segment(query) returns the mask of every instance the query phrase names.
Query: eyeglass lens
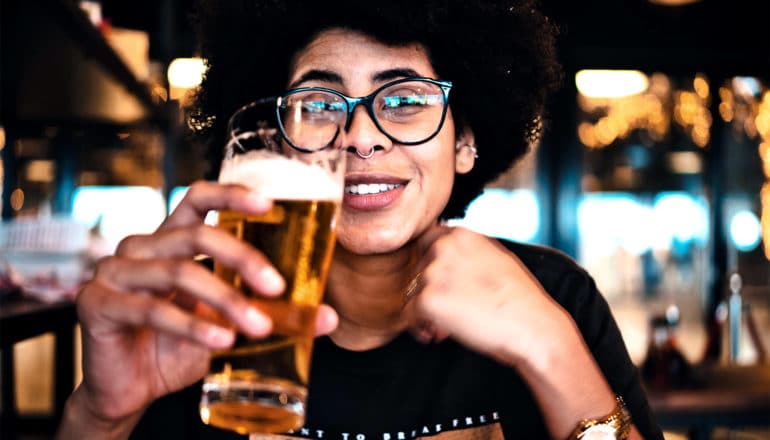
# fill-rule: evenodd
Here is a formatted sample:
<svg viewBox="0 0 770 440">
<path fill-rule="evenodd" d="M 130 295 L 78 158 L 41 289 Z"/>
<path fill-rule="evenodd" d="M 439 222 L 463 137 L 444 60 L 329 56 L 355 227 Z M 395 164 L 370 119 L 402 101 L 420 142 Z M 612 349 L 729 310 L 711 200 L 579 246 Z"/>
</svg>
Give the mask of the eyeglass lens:
<svg viewBox="0 0 770 440">
<path fill-rule="evenodd" d="M 445 97 L 441 87 L 429 82 L 416 80 L 396 83 L 377 92 L 367 104 L 380 130 L 395 141 L 402 143 L 418 143 L 432 136 L 438 129 L 444 113 Z M 352 110 L 342 95 L 326 91 L 312 89 L 294 92 L 285 97 L 279 110 L 279 116 L 286 135 L 291 143 L 300 148 L 311 150 L 321 149 L 329 145 L 346 125 Z"/>
</svg>

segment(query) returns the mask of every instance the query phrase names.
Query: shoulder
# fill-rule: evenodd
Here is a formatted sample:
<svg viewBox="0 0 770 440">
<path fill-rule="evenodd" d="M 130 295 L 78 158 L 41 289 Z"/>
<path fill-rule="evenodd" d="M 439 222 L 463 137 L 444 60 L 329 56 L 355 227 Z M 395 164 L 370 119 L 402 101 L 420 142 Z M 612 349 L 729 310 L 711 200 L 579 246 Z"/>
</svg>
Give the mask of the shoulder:
<svg viewBox="0 0 770 440">
<path fill-rule="evenodd" d="M 584 270 L 568 255 L 556 249 L 545 246 L 519 243 L 501 239 L 495 239 L 513 253 L 533 272 L 537 271 L 541 273 L 545 276 L 557 276 L 569 272 L 581 272 L 587 276 Z"/>
<path fill-rule="evenodd" d="M 593 278 L 571 257 L 556 249 L 544 246 L 525 244 L 498 239 L 501 244 L 518 258 L 537 279 L 548 294 L 552 297 L 573 316 L 589 311 L 586 307 L 590 305 L 592 309 L 599 303 L 603 303 L 603 298 L 597 289 Z"/>
</svg>

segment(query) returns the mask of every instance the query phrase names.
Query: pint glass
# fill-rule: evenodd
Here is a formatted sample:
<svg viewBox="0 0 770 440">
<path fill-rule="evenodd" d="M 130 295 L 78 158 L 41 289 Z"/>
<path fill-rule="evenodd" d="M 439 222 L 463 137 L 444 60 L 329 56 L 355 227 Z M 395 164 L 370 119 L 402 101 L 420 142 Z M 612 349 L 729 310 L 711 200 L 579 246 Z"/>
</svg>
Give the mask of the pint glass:
<svg viewBox="0 0 770 440">
<path fill-rule="evenodd" d="M 278 299 L 267 299 L 252 291 L 236 271 L 215 262 L 215 274 L 250 298 L 256 307 L 267 313 L 273 320 L 273 333 L 265 339 L 252 340 L 240 334 L 231 349 L 213 353 L 208 374 L 204 378 L 199 414 L 205 423 L 244 434 L 260 432 L 267 433 L 286 432 L 303 426 L 316 311 L 321 300 L 335 242 L 335 227 L 343 192 L 345 152 L 338 148 L 327 148 L 312 152 L 302 152 L 288 145 L 276 128 L 274 110 L 269 102 L 240 109 L 231 120 L 219 181 L 223 183 L 238 183 L 250 187 L 274 201 L 273 209 L 264 215 L 248 215 L 240 212 L 222 211 L 218 212 L 218 226 L 249 243 L 265 254 L 286 280 L 286 291 Z"/>
</svg>

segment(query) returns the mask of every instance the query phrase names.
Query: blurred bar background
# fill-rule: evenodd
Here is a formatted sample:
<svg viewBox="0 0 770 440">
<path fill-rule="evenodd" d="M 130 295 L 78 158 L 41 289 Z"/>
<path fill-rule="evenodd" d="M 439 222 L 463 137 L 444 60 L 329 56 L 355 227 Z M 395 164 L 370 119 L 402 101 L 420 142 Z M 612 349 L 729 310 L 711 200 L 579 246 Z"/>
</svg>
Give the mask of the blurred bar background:
<svg viewBox="0 0 770 440">
<path fill-rule="evenodd" d="M 770 439 L 770 160 L 770 2 L 741 0 L 588 0 L 580 2 L 542 1 L 543 7 L 560 28 L 559 53 L 565 69 L 564 87 L 553 99 L 545 118 L 546 134 L 525 159 L 491 185 L 456 223 L 494 236 L 557 247 L 588 268 L 613 309 L 631 355 L 640 370 L 668 439 Z M 75 315 L 71 300 L 96 259 L 111 253 L 122 236 L 152 231 L 177 204 L 190 182 L 210 176 L 203 145 L 190 141 L 185 106 L 206 67 L 197 57 L 190 19 L 193 0 L 132 1 L 4 0 L 0 8 L 0 136 L 3 222 L 0 226 L 0 325 L 2 393 L 0 427 L 4 438 L 48 438 L 54 430 L 65 398 L 79 379 L 78 346 L 74 343 Z"/>
</svg>

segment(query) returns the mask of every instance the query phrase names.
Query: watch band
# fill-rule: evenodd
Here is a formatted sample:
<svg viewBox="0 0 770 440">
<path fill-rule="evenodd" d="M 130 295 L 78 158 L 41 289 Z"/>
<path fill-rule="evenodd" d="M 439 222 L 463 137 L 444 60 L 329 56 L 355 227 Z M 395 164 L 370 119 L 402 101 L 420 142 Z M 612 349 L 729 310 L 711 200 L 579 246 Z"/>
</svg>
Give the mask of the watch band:
<svg viewBox="0 0 770 440">
<path fill-rule="evenodd" d="M 621 396 L 616 396 L 616 403 L 615 408 L 612 413 L 601 419 L 587 419 L 580 422 L 570 438 L 570 440 L 582 440 L 594 437 L 589 434 L 593 431 L 601 431 L 606 434 L 602 438 L 606 438 L 607 432 L 611 432 L 616 440 L 627 440 L 629 436 L 631 425 L 631 417 Z"/>
</svg>

